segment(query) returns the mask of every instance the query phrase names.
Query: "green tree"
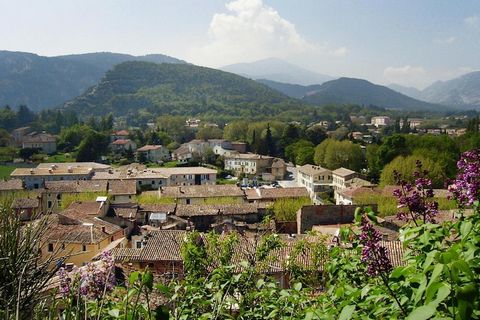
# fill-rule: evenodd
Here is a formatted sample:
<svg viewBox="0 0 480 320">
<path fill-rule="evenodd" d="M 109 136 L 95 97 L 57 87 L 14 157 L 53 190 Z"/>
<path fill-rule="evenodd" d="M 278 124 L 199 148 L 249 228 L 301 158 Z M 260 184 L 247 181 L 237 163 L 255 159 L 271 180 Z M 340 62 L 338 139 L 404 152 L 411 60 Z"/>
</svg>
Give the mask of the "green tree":
<svg viewBox="0 0 480 320">
<path fill-rule="evenodd" d="M 92 128 L 86 125 L 77 125 L 79 124 L 63 128 L 60 133 L 58 143 L 58 148 L 66 152 L 70 152 L 79 146 L 82 140 L 85 136 L 85 135 L 94 130 Z"/>
<path fill-rule="evenodd" d="M 96 161 L 101 155 L 106 153 L 108 147 L 109 141 L 109 136 L 105 134 L 102 134 L 92 130 L 92 131 L 88 132 L 84 138 L 81 142 L 79 146 L 76 160 L 79 162 L 90 161 Z"/>
<path fill-rule="evenodd" d="M 318 126 L 313 126 L 305 130 L 305 138 L 310 141 L 315 145 L 318 145 L 328 137 L 326 133 L 323 129 L 322 127 L 317 125 Z"/>
<path fill-rule="evenodd" d="M 440 164 L 437 162 L 428 158 L 418 155 L 411 155 L 409 156 L 399 156 L 397 157 L 383 168 L 380 178 L 380 185 L 384 186 L 387 185 L 392 185 L 396 184 L 394 176 L 394 172 L 401 174 L 403 178 L 412 183 L 414 182 L 415 178 L 412 173 L 416 170 L 416 163 L 418 160 L 422 162 L 422 169 L 430 171 L 428 176 L 432 181 L 433 186 L 437 188 L 442 188 L 446 180 L 446 176 Z"/>
<path fill-rule="evenodd" d="M 208 126 L 204 126 L 197 131 L 196 136 L 195 134 L 196 139 L 206 140 L 213 139 L 221 139 L 223 136 L 223 132 L 220 128 L 216 127 Z"/>
<path fill-rule="evenodd" d="M 320 166 L 325 167 L 325 157 L 327 149 L 329 145 L 335 142 L 335 140 L 333 139 L 326 139 L 315 148 L 314 160 L 315 164 L 319 165 Z"/>
<path fill-rule="evenodd" d="M 326 150 L 324 162 L 325 162 L 325 167 L 332 170 L 343 167 L 356 171 L 360 171 L 364 166 L 365 162 L 361 148 L 358 144 L 354 144 L 349 141 L 345 140 L 346 141 L 336 141 L 329 144 Z"/>
<path fill-rule="evenodd" d="M 408 155 L 408 150 L 405 137 L 401 135 L 393 135 L 386 138 L 379 148 L 377 152 L 378 158 L 378 164 L 382 167 L 391 161 L 399 155 Z"/>
<path fill-rule="evenodd" d="M 233 121 L 229 123 L 224 127 L 223 134 L 223 138 L 230 141 L 247 141 L 247 135 L 249 124 L 249 122 L 244 120 L 239 120 L 241 121 Z"/>
<path fill-rule="evenodd" d="M 19 150 L 19 155 L 24 161 L 29 160 L 31 159 L 33 155 L 40 153 L 42 151 L 38 148 L 23 148 Z"/>
</svg>

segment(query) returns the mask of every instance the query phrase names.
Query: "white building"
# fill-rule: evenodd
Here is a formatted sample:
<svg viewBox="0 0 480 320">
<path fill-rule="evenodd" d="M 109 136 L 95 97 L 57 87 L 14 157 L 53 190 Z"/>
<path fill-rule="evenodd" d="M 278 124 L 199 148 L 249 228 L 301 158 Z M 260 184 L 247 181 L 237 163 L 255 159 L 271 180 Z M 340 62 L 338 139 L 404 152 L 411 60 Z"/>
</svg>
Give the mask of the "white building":
<svg viewBox="0 0 480 320">
<path fill-rule="evenodd" d="M 244 154 L 240 153 L 236 153 L 238 154 L 226 155 L 224 162 L 225 166 L 225 170 L 229 170 L 233 171 L 237 174 L 243 173 L 251 175 L 259 175 L 266 171 L 272 165 L 273 161 L 273 157 L 256 154 L 246 153 Z"/>
<path fill-rule="evenodd" d="M 91 167 L 75 167 L 71 166 L 67 167 L 60 167 L 53 164 L 49 167 L 25 168 L 17 168 L 10 174 L 11 178 L 17 178 L 23 181 L 27 189 L 38 189 L 43 187 L 45 181 L 77 180 L 87 180 L 91 179 L 94 171 Z"/>
<path fill-rule="evenodd" d="M 377 116 L 371 118 L 371 124 L 377 127 L 382 126 L 386 126 L 390 124 L 390 118 L 387 116 Z"/>
<path fill-rule="evenodd" d="M 315 201 L 316 193 L 330 190 L 332 187 L 332 171 L 328 169 L 313 165 L 307 164 L 297 168 L 297 185 L 304 187 L 308 190 L 311 199 Z"/>
</svg>

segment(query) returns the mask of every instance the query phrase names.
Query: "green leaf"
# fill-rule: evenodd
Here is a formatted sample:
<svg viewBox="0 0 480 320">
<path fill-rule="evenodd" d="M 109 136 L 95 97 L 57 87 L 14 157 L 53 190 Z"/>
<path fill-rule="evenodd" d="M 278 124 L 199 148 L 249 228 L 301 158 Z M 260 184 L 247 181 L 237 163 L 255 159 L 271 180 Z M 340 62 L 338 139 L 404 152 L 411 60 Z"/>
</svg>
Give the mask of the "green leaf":
<svg viewBox="0 0 480 320">
<path fill-rule="evenodd" d="M 342 310 L 339 316 L 338 320 L 346 320 L 351 319 L 351 318 L 356 307 L 355 305 L 346 305 Z"/>
<path fill-rule="evenodd" d="M 442 272 L 444 267 L 444 265 L 440 263 L 438 264 L 436 264 L 433 271 L 431 276 L 430 279 L 428 286 L 430 286 L 438 277 Z"/>
<path fill-rule="evenodd" d="M 355 222 L 359 223 L 361 222 L 362 214 L 362 208 L 358 207 L 357 207 L 355 211 L 354 218 L 355 218 Z"/>
<path fill-rule="evenodd" d="M 120 310 L 118 309 L 110 309 L 108 312 L 109 315 L 115 318 L 118 318 L 120 314 Z"/>
<path fill-rule="evenodd" d="M 170 291 L 170 288 L 169 287 L 164 285 L 160 283 L 159 283 L 155 285 L 155 288 L 161 292 L 161 293 L 166 294 Z"/>
<path fill-rule="evenodd" d="M 405 320 L 425 320 L 430 318 L 435 314 L 437 305 L 433 303 L 430 303 L 430 304 L 422 306 L 413 310 L 408 316 Z"/>
<path fill-rule="evenodd" d="M 130 285 L 131 285 L 137 281 L 139 277 L 140 273 L 137 271 L 130 273 L 129 281 Z"/>
<path fill-rule="evenodd" d="M 468 235 L 468 234 L 471 230 L 473 226 L 473 225 L 471 221 L 463 221 L 461 224 L 460 229 L 460 233 L 462 236 L 462 238 Z"/>
<path fill-rule="evenodd" d="M 295 291 L 300 291 L 302 288 L 302 283 L 295 283 L 293 287 Z"/>
<path fill-rule="evenodd" d="M 256 284 L 256 286 L 259 290 L 265 283 L 265 281 L 263 279 L 259 279 Z"/>
<path fill-rule="evenodd" d="M 153 287 L 153 274 L 149 271 L 145 271 L 142 277 L 142 282 L 147 288 L 151 290 Z"/>
</svg>

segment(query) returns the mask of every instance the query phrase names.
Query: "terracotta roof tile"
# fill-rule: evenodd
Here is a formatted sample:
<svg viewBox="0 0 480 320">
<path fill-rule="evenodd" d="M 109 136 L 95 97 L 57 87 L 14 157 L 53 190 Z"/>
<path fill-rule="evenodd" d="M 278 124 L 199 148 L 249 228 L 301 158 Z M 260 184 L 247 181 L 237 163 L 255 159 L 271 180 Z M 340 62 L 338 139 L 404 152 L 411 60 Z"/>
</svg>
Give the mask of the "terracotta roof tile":
<svg viewBox="0 0 480 320">
<path fill-rule="evenodd" d="M 39 206 L 39 199 L 37 198 L 15 198 L 11 206 L 11 208 L 16 209 L 21 209 L 38 208 Z"/>
<path fill-rule="evenodd" d="M 1 181 L 0 179 L 0 191 L 16 191 L 23 190 L 23 183 L 21 179 L 9 179 L 11 180 Z"/>
<path fill-rule="evenodd" d="M 108 193 L 111 195 L 135 195 L 137 191 L 136 186 L 136 181 L 134 180 L 110 180 L 108 186 Z"/>
<path fill-rule="evenodd" d="M 235 204 L 213 205 L 184 205 L 178 204 L 176 210 L 175 215 L 180 217 L 203 216 L 230 215 L 240 215 L 257 214 L 260 208 L 255 204 L 246 204 Z"/>
<path fill-rule="evenodd" d="M 92 192 L 107 192 L 107 186 L 108 182 L 105 180 L 81 180 L 69 181 L 63 180 L 65 181 L 45 181 L 45 192 L 73 193 Z"/>
<path fill-rule="evenodd" d="M 197 185 L 195 186 L 183 186 L 167 187 L 163 187 L 159 190 L 161 197 L 182 198 L 197 198 L 220 197 L 244 197 L 244 192 L 241 188 L 234 185 Z"/>
</svg>

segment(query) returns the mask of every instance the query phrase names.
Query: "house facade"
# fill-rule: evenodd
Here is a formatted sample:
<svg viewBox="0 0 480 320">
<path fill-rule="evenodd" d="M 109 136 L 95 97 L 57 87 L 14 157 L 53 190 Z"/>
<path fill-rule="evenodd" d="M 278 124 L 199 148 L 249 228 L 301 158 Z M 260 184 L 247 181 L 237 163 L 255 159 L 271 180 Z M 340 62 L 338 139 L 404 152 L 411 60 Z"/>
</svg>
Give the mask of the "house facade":
<svg viewBox="0 0 480 320">
<path fill-rule="evenodd" d="M 234 154 L 233 155 L 225 156 L 224 165 L 225 163 L 225 170 L 230 170 L 234 172 L 238 175 L 242 173 L 249 175 L 260 175 L 264 172 L 268 172 L 268 169 L 272 170 L 271 169 L 272 164 L 274 159 L 273 157 L 256 154 L 247 153 L 243 154 L 242 153 Z"/>
<path fill-rule="evenodd" d="M 41 149 L 41 151 L 47 154 L 54 154 L 57 150 L 56 137 L 50 134 L 44 132 L 42 133 L 34 134 L 23 137 L 22 148 L 34 148 Z"/>
<path fill-rule="evenodd" d="M 146 161 L 151 162 L 158 162 L 169 161 L 170 159 L 170 154 L 169 150 L 165 147 L 161 145 L 146 145 L 136 150 L 138 159 L 144 158 Z"/>
<path fill-rule="evenodd" d="M 315 199 L 317 193 L 322 192 L 326 192 L 332 189 L 333 181 L 332 175 L 332 171 L 328 169 L 313 165 L 307 164 L 297 168 L 297 184 L 306 188 L 311 198 Z"/>
<path fill-rule="evenodd" d="M 60 167 L 53 164 L 48 167 L 26 168 L 17 168 L 10 174 L 11 178 L 17 179 L 21 179 L 24 183 L 26 189 L 38 189 L 44 186 L 45 181 L 79 180 L 87 180 L 91 179 L 94 173 L 93 169 L 89 167 L 74 167 L 70 166 L 66 167 Z"/>
</svg>

